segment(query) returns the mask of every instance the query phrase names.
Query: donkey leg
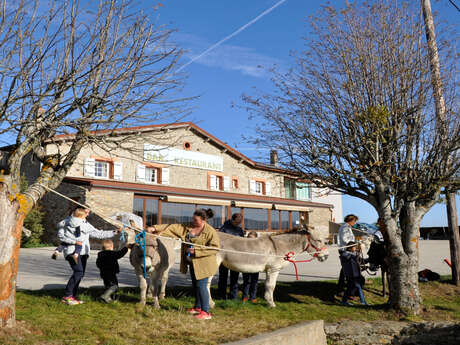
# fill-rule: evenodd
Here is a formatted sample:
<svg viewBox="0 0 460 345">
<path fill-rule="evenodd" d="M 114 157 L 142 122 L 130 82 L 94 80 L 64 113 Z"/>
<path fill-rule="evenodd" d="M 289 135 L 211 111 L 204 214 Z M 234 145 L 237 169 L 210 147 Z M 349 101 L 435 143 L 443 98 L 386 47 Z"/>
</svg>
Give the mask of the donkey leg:
<svg viewBox="0 0 460 345">
<path fill-rule="evenodd" d="M 169 268 L 163 272 L 161 279 L 161 286 L 159 294 L 159 298 L 160 300 L 165 298 L 165 291 L 168 279 L 169 273 Z"/>
<path fill-rule="evenodd" d="M 275 302 L 274 304 L 273 294 L 276 284 L 277 278 L 279 274 L 279 270 L 271 271 L 267 270 L 266 272 L 265 291 L 264 297 L 267 302 L 269 305 L 269 307 L 276 307 Z"/>
<path fill-rule="evenodd" d="M 208 292 L 209 296 L 209 305 L 211 309 L 215 307 L 215 303 L 212 298 L 210 290 L 210 288 L 213 276 L 212 278 L 212 276 L 208 278 L 207 287 Z"/>
<path fill-rule="evenodd" d="M 158 281 L 160 276 L 162 275 L 157 272 L 158 271 L 153 271 L 150 276 L 150 284 L 152 289 L 153 299 L 154 308 L 156 309 L 160 309 L 160 306 L 158 298 L 159 292 L 159 284 L 160 282 Z"/>
<path fill-rule="evenodd" d="M 146 296 L 147 288 L 148 288 L 146 279 L 144 278 L 143 271 L 136 270 L 136 274 L 139 282 L 140 292 L 140 304 L 143 306 L 145 306 L 146 302 Z"/>
</svg>

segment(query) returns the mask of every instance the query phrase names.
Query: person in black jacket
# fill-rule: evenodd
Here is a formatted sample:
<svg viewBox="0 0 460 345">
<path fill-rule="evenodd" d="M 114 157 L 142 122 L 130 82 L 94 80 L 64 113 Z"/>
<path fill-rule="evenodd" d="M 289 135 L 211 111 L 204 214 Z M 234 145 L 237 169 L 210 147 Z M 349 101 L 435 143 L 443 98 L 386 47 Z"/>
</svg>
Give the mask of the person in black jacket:
<svg viewBox="0 0 460 345">
<path fill-rule="evenodd" d="M 340 259 L 345 277 L 347 282 L 347 289 L 342 299 L 342 305 L 351 305 L 348 301 L 348 297 L 354 295 L 356 289 L 360 298 L 361 304 L 368 305 L 365 300 L 361 285 L 361 277 L 360 258 L 358 250 L 357 252 L 358 247 L 357 243 L 353 241 L 347 242 L 348 249 L 340 253 Z"/>
<path fill-rule="evenodd" d="M 125 247 L 120 250 L 116 251 L 113 250 L 113 242 L 110 240 L 103 240 L 103 250 L 99 252 L 97 257 L 96 264 L 100 271 L 100 275 L 103 280 L 106 291 L 99 297 L 105 302 L 108 303 L 112 301 L 111 295 L 118 290 L 118 283 L 117 274 L 120 272 L 119 267 L 118 260 L 122 258 L 128 251 L 128 247 Z"/>
<path fill-rule="evenodd" d="M 237 236 L 244 237 L 244 232 L 240 225 L 243 219 L 241 213 L 234 213 L 230 219 L 226 221 L 219 230 L 220 231 L 232 235 Z M 229 269 L 222 264 L 221 264 L 219 268 L 218 290 L 218 294 L 221 299 L 227 299 L 227 292 L 226 294 L 227 287 L 228 273 Z M 234 271 L 230 270 L 230 292 L 228 297 L 231 299 L 238 299 L 238 284 L 239 272 Z"/>
</svg>

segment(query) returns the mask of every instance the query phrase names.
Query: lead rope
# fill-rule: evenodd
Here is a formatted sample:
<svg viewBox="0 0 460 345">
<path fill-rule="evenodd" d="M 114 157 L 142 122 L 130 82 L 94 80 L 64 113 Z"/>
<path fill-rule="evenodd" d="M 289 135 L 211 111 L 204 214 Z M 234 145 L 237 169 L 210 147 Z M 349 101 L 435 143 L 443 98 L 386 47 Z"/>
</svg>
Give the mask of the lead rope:
<svg viewBox="0 0 460 345">
<path fill-rule="evenodd" d="M 142 249 L 143 253 L 143 268 L 144 278 L 147 279 L 146 264 L 146 233 L 144 229 L 143 231 L 138 233 L 135 238 L 135 243 Z"/>
<path fill-rule="evenodd" d="M 310 262 L 315 258 L 303 260 L 295 260 L 291 259 L 295 256 L 295 253 L 291 251 L 290 253 L 289 251 L 283 259 L 293 264 L 295 269 L 296 275 L 296 280 L 299 280 L 298 269 L 296 264 L 299 263 Z"/>
<path fill-rule="evenodd" d="M 49 191 L 56 194 L 69 201 L 76 204 L 83 208 L 91 210 L 91 212 L 97 215 L 106 221 L 112 224 L 114 222 L 120 224 L 126 228 L 139 233 L 144 233 L 144 242 L 145 240 L 145 230 L 140 230 L 133 227 L 115 219 L 112 219 L 104 215 L 102 212 L 96 211 L 92 207 L 91 209 L 86 205 L 80 203 L 68 197 L 45 185 L 39 184 L 44 188 Z M 230 253 L 251 255 L 260 256 L 266 256 L 282 258 L 286 258 L 288 254 L 284 255 L 278 255 L 262 253 L 258 253 L 246 252 L 228 249 L 219 248 L 196 244 L 189 242 L 182 241 L 182 243 L 194 246 L 205 249 L 212 249 L 218 251 L 228 252 Z M 319 254 L 323 251 L 317 251 L 315 252 L 308 252 L 309 255 L 314 256 L 314 254 Z M 172 238 L 158 235 L 153 235 L 159 238 L 165 238 L 170 240 Z M 341 247 L 333 247 L 339 249 L 345 249 L 351 246 L 343 246 Z"/>
</svg>

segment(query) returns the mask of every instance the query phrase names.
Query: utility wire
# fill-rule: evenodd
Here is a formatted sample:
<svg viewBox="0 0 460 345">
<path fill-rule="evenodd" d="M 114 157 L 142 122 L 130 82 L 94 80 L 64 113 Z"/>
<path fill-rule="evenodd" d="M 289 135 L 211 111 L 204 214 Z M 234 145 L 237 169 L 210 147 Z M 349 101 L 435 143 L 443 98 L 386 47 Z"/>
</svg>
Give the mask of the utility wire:
<svg viewBox="0 0 460 345">
<path fill-rule="evenodd" d="M 449 0 L 449 1 L 457 10 L 458 11 L 460 12 L 460 8 L 455 4 L 453 0 Z"/>
<path fill-rule="evenodd" d="M 226 41 L 235 36 L 250 26 L 269 13 L 279 6 L 283 3 L 287 1 L 288 0 L 281 0 L 271 7 L 266 10 L 246 24 L 241 27 L 232 33 L 211 46 L 200 54 L 194 57 L 189 61 L 179 68 L 176 72 L 179 72 L 186 67 L 192 63 L 208 53 Z"/>
</svg>

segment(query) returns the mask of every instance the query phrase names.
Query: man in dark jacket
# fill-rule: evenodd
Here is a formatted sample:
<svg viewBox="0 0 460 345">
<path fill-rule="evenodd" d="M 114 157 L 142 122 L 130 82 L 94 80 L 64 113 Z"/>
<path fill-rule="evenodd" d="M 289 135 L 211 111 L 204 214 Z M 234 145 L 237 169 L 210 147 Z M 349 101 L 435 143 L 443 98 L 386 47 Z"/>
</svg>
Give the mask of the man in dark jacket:
<svg viewBox="0 0 460 345">
<path fill-rule="evenodd" d="M 243 219 L 241 213 L 234 213 L 232 217 L 223 224 L 219 231 L 232 235 L 237 236 L 244 237 L 244 232 L 240 225 Z M 227 287 L 228 273 L 229 269 L 221 264 L 219 268 L 218 293 L 221 299 L 227 299 L 227 292 L 226 294 Z M 228 297 L 231 299 L 238 299 L 238 284 L 239 272 L 234 271 L 230 269 L 230 292 Z"/>
<path fill-rule="evenodd" d="M 122 258 L 128 251 L 127 247 L 122 248 L 121 250 L 115 251 L 113 249 L 113 242 L 110 240 L 103 240 L 103 246 L 104 250 L 100 251 L 97 258 L 96 263 L 97 266 L 100 270 L 100 275 L 103 280 L 106 291 L 100 296 L 102 300 L 108 303 L 112 301 L 111 295 L 118 290 L 118 280 L 116 275 L 120 272 L 119 267 L 118 260 Z"/>
<path fill-rule="evenodd" d="M 345 277 L 347 282 L 347 289 L 342 299 L 342 304 L 347 305 L 351 305 L 348 301 L 348 297 L 354 295 L 354 291 L 357 290 L 360 298 L 361 304 L 368 305 L 365 300 L 361 285 L 361 269 L 360 265 L 361 261 L 366 262 L 366 260 L 361 260 L 359 253 L 357 249 L 358 246 L 356 242 L 351 241 L 347 243 L 348 248 L 340 253 L 340 259 Z"/>
</svg>

